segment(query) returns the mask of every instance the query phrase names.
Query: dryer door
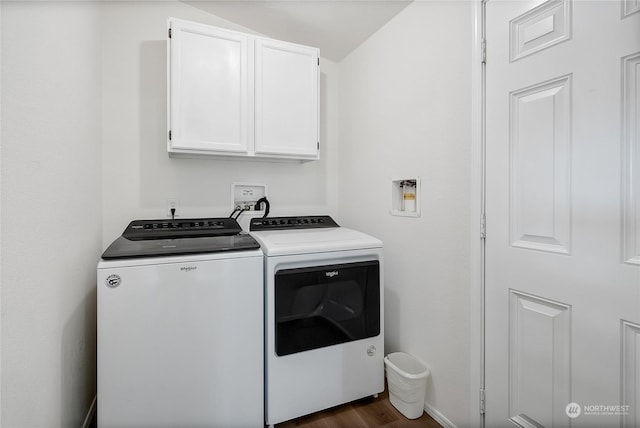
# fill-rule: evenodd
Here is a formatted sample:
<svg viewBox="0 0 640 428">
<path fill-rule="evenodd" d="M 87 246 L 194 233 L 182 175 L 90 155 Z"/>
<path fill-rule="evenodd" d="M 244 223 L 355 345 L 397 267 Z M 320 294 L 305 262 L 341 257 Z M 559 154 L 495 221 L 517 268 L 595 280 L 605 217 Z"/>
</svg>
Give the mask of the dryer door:
<svg viewBox="0 0 640 428">
<path fill-rule="evenodd" d="M 280 270 L 275 275 L 275 348 L 277 356 L 282 356 L 361 339 L 377 336 L 380 332 L 380 277 L 378 260 L 362 262 Z"/>
</svg>

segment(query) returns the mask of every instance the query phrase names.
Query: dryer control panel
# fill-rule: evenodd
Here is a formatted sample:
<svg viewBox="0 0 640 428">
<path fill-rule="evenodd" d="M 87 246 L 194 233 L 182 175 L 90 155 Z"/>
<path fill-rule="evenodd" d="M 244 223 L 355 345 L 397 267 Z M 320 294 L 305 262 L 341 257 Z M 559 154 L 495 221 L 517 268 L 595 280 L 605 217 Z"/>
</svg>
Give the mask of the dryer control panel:
<svg viewBox="0 0 640 428">
<path fill-rule="evenodd" d="M 295 229 L 326 228 L 339 227 L 339 226 L 330 216 L 323 215 L 325 216 L 312 216 L 288 217 L 251 218 L 250 231 L 284 230 Z"/>
</svg>

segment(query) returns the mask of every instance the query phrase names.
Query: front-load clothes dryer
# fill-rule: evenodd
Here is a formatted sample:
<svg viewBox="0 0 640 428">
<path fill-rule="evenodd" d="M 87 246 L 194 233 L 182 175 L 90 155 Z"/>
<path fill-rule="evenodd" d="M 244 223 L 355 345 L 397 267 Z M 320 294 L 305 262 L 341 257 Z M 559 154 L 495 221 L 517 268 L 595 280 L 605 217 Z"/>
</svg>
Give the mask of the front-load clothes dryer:
<svg viewBox="0 0 640 428">
<path fill-rule="evenodd" d="M 263 255 L 256 241 L 247 234 L 242 234 L 234 219 L 193 219 L 172 222 L 150 220 L 132 222 L 122 235 L 105 252 L 97 268 L 98 340 L 98 368 L 97 421 L 100 428 L 123 427 L 262 427 L 264 418 L 263 355 Z"/>
<path fill-rule="evenodd" d="M 383 273 L 381 240 L 357 231 L 340 227 L 328 216 L 255 218 L 251 222 L 251 233 L 260 244 L 265 256 L 265 421 L 269 426 L 341 404 L 380 393 L 384 390 Z"/>
</svg>

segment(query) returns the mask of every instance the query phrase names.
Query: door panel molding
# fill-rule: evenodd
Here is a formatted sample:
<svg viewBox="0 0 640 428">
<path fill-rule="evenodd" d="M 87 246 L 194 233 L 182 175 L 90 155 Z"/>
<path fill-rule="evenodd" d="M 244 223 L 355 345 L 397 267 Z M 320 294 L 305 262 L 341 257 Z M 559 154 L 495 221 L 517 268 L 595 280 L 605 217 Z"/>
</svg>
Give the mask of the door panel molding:
<svg viewBox="0 0 640 428">
<path fill-rule="evenodd" d="M 559 426 L 566 422 L 565 408 L 571 397 L 571 326 L 572 318 L 570 305 L 510 289 L 509 297 L 509 414 L 511 419 L 526 420 L 536 426 Z"/>
<path fill-rule="evenodd" d="M 620 376 L 621 394 L 621 405 L 628 405 L 628 412 L 622 415 L 621 422 L 621 428 L 629 428 L 638 426 L 640 415 L 640 324 L 633 323 L 625 320 L 621 320 L 621 351 L 622 359 Z"/>
<path fill-rule="evenodd" d="M 510 151 L 511 155 L 510 176 L 510 241 L 512 246 L 557 253 L 569 254 L 571 242 L 571 197 L 570 193 L 571 181 L 571 75 L 567 75 L 525 88 L 511 93 L 510 130 Z"/>
<path fill-rule="evenodd" d="M 625 18 L 635 13 L 640 12 L 640 0 L 622 0 L 622 18 Z"/>
<path fill-rule="evenodd" d="M 571 39 L 572 30 L 571 25 L 571 0 L 549 0 L 537 7 L 521 15 L 510 22 L 510 61 L 512 62 Z"/>
<path fill-rule="evenodd" d="M 622 167 L 623 197 L 623 228 L 622 232 L 623 252 L 623 261 L 629 264 L 640 265 L 640 141 L 638 137 L 640 133 L 640 124 L 638 107 L 640 103 L 639 95 L 640 89 L 639 85 L 640 77 L 640 52 L 623 58 L 621 67 L 622 75 L 622 129 L 623 163 Z"/>
</svg>

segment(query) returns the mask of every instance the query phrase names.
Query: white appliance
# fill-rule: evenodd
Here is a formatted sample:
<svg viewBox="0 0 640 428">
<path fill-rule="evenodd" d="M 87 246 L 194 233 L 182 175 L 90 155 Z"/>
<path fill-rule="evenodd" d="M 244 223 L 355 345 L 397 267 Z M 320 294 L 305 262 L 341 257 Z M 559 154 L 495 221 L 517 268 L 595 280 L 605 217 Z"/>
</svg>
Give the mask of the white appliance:
<svg viewBox="0 0 640 428">
<path fill-rule="evenodd" d="M 98 376 L 97 415 L 98 427 L 262 427 L 264 418 L 263 403 L 263 256 L 257 243 L 247 234 L 238 234 L 239 226 L 232 219 L 192 219 L 179 223 L 155 221 L 134 221 L 122 235 L 105 252 L 97 268 L 98 332 Z"/>
<path fill-rule="evenodd" d="M 265 256 L 265 421 L 269 426 L 367 396 L 378 394 L 384 390 L 384 367 L 382 242 L 361 232 L 339 227 L 329 216 L 301 217 L 257 218 L 251 220 L 251 233 L 260 244 Z"/>
</svg>

